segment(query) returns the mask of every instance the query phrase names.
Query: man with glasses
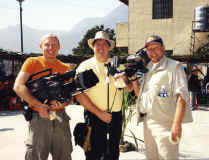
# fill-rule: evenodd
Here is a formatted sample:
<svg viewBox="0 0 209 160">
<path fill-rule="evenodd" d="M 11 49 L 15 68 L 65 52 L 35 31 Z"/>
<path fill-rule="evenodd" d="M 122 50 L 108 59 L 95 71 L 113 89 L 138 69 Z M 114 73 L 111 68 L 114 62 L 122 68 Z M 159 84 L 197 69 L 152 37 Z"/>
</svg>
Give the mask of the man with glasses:
<svg viewBox="0 0 209 160">
<path fill-rule="evenodd" d="M 144 136 L 146 151 L 146 155 L 147 159 L 151 160 L 170 159 L 178 160 L 178 152 L 179 146 L 178 144 L 181 138 L 182 134 L 182 122 L 192 122 L 191 112 L 188 106 L 188 92 L 187 81 L 185 73 L 182 65 L 178 62 L 170 59 L 165 56 L 165 48 L 164 44 L 162 40 L 159 36 L 153 35 L 146 40 L 145 47 L 147 51 L 148 56 L 151 60 L 147 66 L 149 72 L 145 73 L 142 79 L 142 83 L 140 84 L 140 88 L 136 89 L 137 85 L 134 85 L 136 95 L 138 95 L 137 106 L 139 121 L 142 120 L 144 123 Z M 137 89 L 139 92 L 137 93 Z"/>
</svg>

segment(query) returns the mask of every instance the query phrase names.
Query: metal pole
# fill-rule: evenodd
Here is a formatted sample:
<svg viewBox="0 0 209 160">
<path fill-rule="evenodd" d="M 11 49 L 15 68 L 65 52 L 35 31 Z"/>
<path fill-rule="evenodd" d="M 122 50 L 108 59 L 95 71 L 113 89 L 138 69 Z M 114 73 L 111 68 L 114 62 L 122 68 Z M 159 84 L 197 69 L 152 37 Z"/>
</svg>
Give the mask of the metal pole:
<svg viewBox="0 0 209 160">
<path fill-rule="evenodd" d="M 20 27 L 21 41 L 21 54 L 23 54 L 24 53 L 23 48 L 23 35 L 22 22 L 22 1 L 19 1 L 20 9 Z"/>
<path fill-rule="evenodd" d="M 110 70 L 111 64 L 109 63 L 104 65 L 107 67 L 107 75 L 106 79 L 107 89 L 107 112 L 110 113 L 111 113 L 110 107 L 109 104 L 109 95 L 110 89 L 109 91 L 110 76 Z M 110 124 L 107 124 L 106 143 L 106 152 L 104 156 L 104 160 L 108 160 L 110 155 Z"/>
</svg>

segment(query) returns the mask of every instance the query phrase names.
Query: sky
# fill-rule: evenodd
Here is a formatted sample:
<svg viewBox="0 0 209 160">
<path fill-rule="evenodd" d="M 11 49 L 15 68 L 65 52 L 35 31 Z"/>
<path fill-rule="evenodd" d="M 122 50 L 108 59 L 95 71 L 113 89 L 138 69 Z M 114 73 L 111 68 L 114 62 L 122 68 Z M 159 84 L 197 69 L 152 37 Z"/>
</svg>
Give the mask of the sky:
<svg viewBox="0 0 209 160">
<path fill-rule="evenodd" d="M 43 30 L 70 30 L 74 25 L 80 21 L 85 18 L 94 17 L 102 17 L 106 15 L 110 12 L 115 8 L 122 4 L 119 0 L 24 0 L 22 3 L 23 13 L 22 11 L 23 24 L 28 26 L 34 29 Z M 8 26 L 20 24 L 19 9 L 19 2 L 16 0 L 0 0 L 0 29 L 8 27 Z"/>
</svg>

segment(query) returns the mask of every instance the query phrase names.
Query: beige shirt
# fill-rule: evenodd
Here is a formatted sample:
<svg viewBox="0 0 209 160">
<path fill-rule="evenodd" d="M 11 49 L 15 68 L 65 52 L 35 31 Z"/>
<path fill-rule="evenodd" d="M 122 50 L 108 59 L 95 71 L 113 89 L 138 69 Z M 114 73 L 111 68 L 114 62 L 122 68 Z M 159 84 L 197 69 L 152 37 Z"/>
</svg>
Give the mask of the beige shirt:
<svg viewBox="0 0 209 160">
<path fill-rule="evenodd" d="M 100 63 L 102 62 L 97 61 L 95 57 L 93 57 L 81 63 L 77 69 L 76 72 L 79 73 L 89 69 L 93 69 L 94 72 L 97 76 L 99 80 L 99 83 L 98 83 L 93 87 L 89 89 L 85 92 L 94 104 L 99 108 L 104 111 L 107 111 L 107 67 L 105 67 L 105 63 Z M 116 88 L 114 84 L 115 80 L 111 75 L 109 81 L 110 81 L 109 86 L 109 107 L 111 110 L 111 112 L 117 112 L 121 110 L 122 102 L 122 90 Z M 111 61 L 109 58 L 107 63 Z"/>
<path fill-rule="evenodd" d="M 138 99 L 137 104 L 137 110 L 142 113 L 147 113 L 147 116 L 154 120 L 158 121 L 167 122 L 172 122 L 175 114 L 176 108 L 177 94 L 181 94 L 186 103 L 186 109 L 184 118 L 184 122 L 191 122 L 192 120 L 191 112 L 189 106 L 188 98 L 189 96 L 188 92 L 187 79 L 182 65 L 178 62 L 170 59 L 164 56 L 159 63 L 153 65 L 151 61 L 148 66 L 149 72 L 144 75 L 143 80 L 141 85 Z M 160 96 L 162 90 L 165 96 Z"/>
</svg>

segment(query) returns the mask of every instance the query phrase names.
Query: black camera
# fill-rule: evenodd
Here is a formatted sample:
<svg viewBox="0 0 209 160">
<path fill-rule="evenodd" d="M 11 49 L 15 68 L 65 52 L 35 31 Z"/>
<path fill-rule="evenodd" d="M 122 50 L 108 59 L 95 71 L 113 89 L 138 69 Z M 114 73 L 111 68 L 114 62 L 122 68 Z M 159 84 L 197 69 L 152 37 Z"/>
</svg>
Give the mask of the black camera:
<svg viewBox="0 0 209 160">
<path fill-rule="evenodd" d="M 86 90 L 96 85 L 99 81 L 97 77 L 93 71 L 92 70 L 88 70 L 80 73 L 76 75 L 76 78 L 74 78 L 77 71 L 73 70 L 68 71 L 63 74 L 55 73 L 57 74 L 52 74 L 52 69 L 47 69 L 42 71 L 41 71 L 31 75 L 29 79 L 26 83 L 26 85 L 30 91 L 32 95 L 43 103 L 49 104 L 51 100 L 56 100 L 62 103 L 63 103 L 71 99 L 73 95 Z M 35 76 L 44 72 L 49 72 L 49 74 L 45 76 L 41 77 L 37 79 L 31 79 Z M 70 82 L 69 79 L 73 79 Z"/>
<path fill-rule="evenodd" d="M 148 58 L 146 50 L 143 48 L 142 48 L 135 53 L 137 54 L 131 54 L 126 57 L 121 58 L 117 56 L 114 56 L 112 60 L 109 65 L 109 71 L 111 75 L 115 75 L 113 74 L 118 73 L 117 68 L 121 64 L 125 64 L 126 68 L 124 71 L 126 76 L 129 77 L 133 76 L 136 72 L 140 72 L 144 73 L 148 72 L 148 68 L 147 70 L 146 66 L 150 61 L 149 56 Z"/>
</svg>

